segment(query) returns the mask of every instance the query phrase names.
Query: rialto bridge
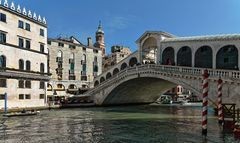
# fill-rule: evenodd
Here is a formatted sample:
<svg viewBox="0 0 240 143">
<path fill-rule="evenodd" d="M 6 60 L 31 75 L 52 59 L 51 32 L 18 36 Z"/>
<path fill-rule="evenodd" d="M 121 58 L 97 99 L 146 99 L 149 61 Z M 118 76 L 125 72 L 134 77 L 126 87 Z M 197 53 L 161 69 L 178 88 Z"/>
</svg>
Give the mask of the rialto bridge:
<svg viewBox="0 0 240 143">
<path fill-rule="evenodd" d="M 223 90 L 223 102 L 236 102 L 238 107 L 240 104 L 240 73 L 239 69 L 240 35 L 225 35 L 209 36 L 187 37 L 177 37 L 168 33 L 153 31 L 147 31 L 137 40 L 138 50 L 131 55 L 100 75 L 93 80 L 94 88 L 86 92 L 84 96 L 91 96 L 97 105 L 122 104 L 152 103 L 163 93 L 177 85 L 180 85 L 187 89 L 191 90 L 195 94 L 201 96 L 202 88 L 202 74 L 204 69 L 208 69 L 210 75 L 209 80 L 209 93 L 211 102 L 215 102 L 217 98 L 217 81 L 220 77 L 224 81 Z"/>
</svg>

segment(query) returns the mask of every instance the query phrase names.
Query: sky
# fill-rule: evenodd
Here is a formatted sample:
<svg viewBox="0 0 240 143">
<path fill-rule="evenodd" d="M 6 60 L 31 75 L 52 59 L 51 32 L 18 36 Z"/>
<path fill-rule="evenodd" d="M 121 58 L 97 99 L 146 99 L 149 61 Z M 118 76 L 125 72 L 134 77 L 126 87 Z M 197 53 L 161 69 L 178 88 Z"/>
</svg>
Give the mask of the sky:
<svg viewBox="0 0 240 143">
<path fill-rule="evenodd" d="M 26 7 L 26 9 L 46 17 L 48 28 L 48 37 L 55 38 L 60 35 L 65 36 L 74 36 L 79 39 L 82 43 L 87 43 L 87 37 L 91 37 L 95 43 L 95 33 L 97 29 L 100 19 L 105 33 L 105 43 L 108 54 L 112 45 L 121 45 L 130 47 L 133 52 L 138 48 L 135 42 L 146 30 L 158 31 L 162 31 L 170 33 L 177 36 L 196 36 L 222 34 L 233 34 L 240 33 L 240 0 L 14 0 L 14 4 L 20 4 L 21 7 Z"/>
</svg>

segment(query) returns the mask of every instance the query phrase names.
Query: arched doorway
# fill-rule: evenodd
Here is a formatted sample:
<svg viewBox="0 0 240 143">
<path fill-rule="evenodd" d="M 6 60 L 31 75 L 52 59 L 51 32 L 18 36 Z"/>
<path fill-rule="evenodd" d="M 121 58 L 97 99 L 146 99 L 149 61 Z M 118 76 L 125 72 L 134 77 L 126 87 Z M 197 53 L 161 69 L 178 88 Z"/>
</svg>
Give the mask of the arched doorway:
<svg viewBox="0 0 240 143">
<path fill-rule="evenodd" d="M 100 78 L 100 83 L 104 82 L 105 80 L 105 78 L 103 77 Z"/>
<path fill-rule="evenodd" d="M 204 68 L 212 68 L 213 61 L 212 48 L 209 46 L 203 46 L 199 48 L 198 49 L 195 54 L 195 67 Z"/>
<path fill-rule="evenodd" d="M 129 62 L 129 66 L 132 67 L 138 64 L 136 63 L 138 62 L 136 57 L 132 57 L 134 58 L 131 58 Z"/>
<path fill-rule="evenodd" d="M 238 70 L 239 66 L 238 68 L 238 49 L 233 45 L 228 45 L 223 47 L 217 52 L 216 59 L 216 68 L 219 69 L 225 69 Z"/>
<path fill-rule="evenodd" d="M 106 79 L 108 79 L 112 77 L 112 76 L 110 72 L 108 74 L 107 72 Z"/>
<path fill-rule="evenodd" d="M 190 48 L 191 47 L 185 46 L 181 48 L 180 48 L 177 54 L 177 65 L 180 66 L 186 66 L 191 67 L 192 65 L 192 52 Z"/>
<path fill-rule="evenodd" d="M 174 65 L 175 64 L 174 61 L 174 49 L 172 47 L 168 47 L 165 49 L 164 50 L 162 54 L 162 64 L 165 65 Z"/>
<path fill-rule="evenodd" d="M 127 64 L 125 63 L 122 64 L 120 69 L 123 70 L 127 68 Z"/>
<path fill-rule="evenodd" d="M 142 62 L 145 63 L 156 63 L 157 47 L 157 40 L 155 38 L 151 37 L 149 37 L 143 44 L 142 49 L 141 47 L 141 52 Z"/>
<path fill-rule="evenodd" d="M 99 85 L 99 81 L 95 81 L 94 86 L 95 87 Z"/>
<path fill-rule="evenodd" d="M 117 68 L 116 67 L 113 71 L 113 75 L 117 75 L 115 74 L 119 73 L 119 69 Z"/>
</svg>

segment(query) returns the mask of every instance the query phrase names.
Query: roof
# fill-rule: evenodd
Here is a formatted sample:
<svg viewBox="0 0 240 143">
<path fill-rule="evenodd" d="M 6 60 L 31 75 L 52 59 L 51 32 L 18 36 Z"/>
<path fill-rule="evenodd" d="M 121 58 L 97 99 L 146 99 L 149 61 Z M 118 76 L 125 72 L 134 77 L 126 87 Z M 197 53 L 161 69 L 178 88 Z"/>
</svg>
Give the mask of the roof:
<svg viewBox="0 0 240 143">
<path fill-rule="evenodd" d="M 48 38 L 48 41 L 58 42 L 62 42 L 70 45 L 80 46 L 86 48 L 99 50 L 103 50 L 101 48 L 86 46 L 88 45 L 84 45 L 81 43 L 77 44 L 79 43 L 74 43 L 74 42 L 69 40 L 57 38 L 56 39 L 54 38 Z M 75 37 L 74 39 L 78 41 Z"/>
<path fill-rule="evenodd" d="M 166 32 L 160 31 L 145 31 L 141 36 L 141 37 L 136 40 L 136 43 L 138 43 L 148 34 L 157 34 L 165 36 L 168 38 L 176 37 L 176 36 Z"/>
<path fill-rule="evenodd" d="M 240 34 L 224 34 L 222 35 L 212 35 L 200 36 L 184 37 L 183 37 L 167 38 L 162 41 L 163 42 L 173 42 L 188 41 L 211 41 L 226 40 L 240 40 Z"/>
</svg>

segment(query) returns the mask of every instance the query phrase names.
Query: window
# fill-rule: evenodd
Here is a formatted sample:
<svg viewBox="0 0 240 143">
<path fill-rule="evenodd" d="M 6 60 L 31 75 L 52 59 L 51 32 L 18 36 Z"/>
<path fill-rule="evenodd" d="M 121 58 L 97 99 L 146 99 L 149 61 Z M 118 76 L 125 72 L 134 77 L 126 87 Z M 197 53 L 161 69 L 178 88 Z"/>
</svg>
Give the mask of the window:
<svg viewBox="0 0 240 143">
<path fill-rule="evenodd" d="M 45 82 L 41 81 L 40 82 L 40 89 L 44 89 L 45 87 Z"/>
<path fill-rule="evenodd" d="M 44 53 L 44 45 L 42 44 L 40 44 L 40 52 L 43 53 Z"/>
<path fill-rule="evenodd" d="M 40 66 L 40 72 L 43 73 L 44 73 L 44 63 L 41 63 Z"/>
<path fill-rule="evenodd" d="M 26 48 L 29 49 L 31 48 L 31 44 L 29 40 L 26 40 Z"/>
<path fill-rule="evenodd" d="M 30 25 L 31 24 L 27 23 L 25 25 L 25 30 L 30 31 Z"/>
<path fill-rule="evenodd" d="M 43 36 L 44 38 L 44 29 L 41 29 L 40 27 L 40 36 Z"/>
<path fill-rule="evenodd" d="M 22 100 L 24 99 L 24 94 L 19 94 L 19 99 Z"/>
<path fill-rule="evenodd" d="M 0 79 L 0 87 L 7 87 L 7 79 Z"/>
<path fill-rule="evenodd" d="M 0 55 L 0 68 L 5 68 L 6 66 L 6 58 L 3 54 L 1 57 Z"/>
<path fill-rule="evenodd" d="M 24 46 L 24 40 L 21 38 L 19 38 L 19 47 L 23 48 Z"/>
<path fill-rule="evenodd" d="M 47 41 L 47 44 L 50 45 L 51 45 L 51 41 Z"/>
<path fill-rule="evenodd" d="M 98 50 L 93 50 L 94 53 L 98 53 Z"/>
<path fill-rule="evenodd" d="M 24 29 L 24 25 L 23 21 L 19 20 L 18 24 L 18 28 Z"/>
<path fill-rule="evenodd" d="M 6 34 L 4 33 L 0 33 L 0 43 L 6 43 Z"/>
<path fill-rule="evenodd" d="M 0 21 L 5 22 L 6 22 L 6 14 L 0 13 Z"/>
<path fill-rule="evenodd" d="M 30 61 L 26 61 L 26 71 L 30 71 L 31 69 L 31 62 Z"/>
<path fill-rule="evenodd" d="M 44 94 L 40 94 L 39 97 L 39 99 L 44 99 Z"/>
<path fill-rule="evenodd" d="M 25 81 L 25 87 L 27 88 L 31 88 L 31 81 L 27 81 L 29 80 Z"/>
<path fill-rule="evenodd" d="M 69 45 L 70 50 L 71 49 L 75 49 L 77 47 L 73 45 Z"/>
<path fill-rule="evenodd" d="M 5 100 L 5 95 L 4 94 L 0 94 L 0 100 Z"/>
<path fill-rule="evenodd" d="M 20 70 L 24 70 L 24 62 L 21 58 L 19 61 L 19 68 Z"/>
<path fill-rule="evenodd" d="M 30 94 L 26 94 L 25 97 L 25 99 L 31 99 L 31 95 Z"/>
<path fill-rule="evenodd" d="M 228 63 L 229 61 L 229 59 L 228 58 L 224 58 L 224 63 Z"/>
<path fill-rule="evenodd" d="M 24 88 L 24 81 L 23 80 L 19 80 L 18 83 L 18 88 Z"/>
<path fill-rule="evenodd" d="M 60 47 L 64 47 L 64 44 L 62 43 L 58 43 L 59 48 Z"/>
<path fill-rule="evenodd" d="M 86 51 L 86 49 L 87 48 L 83 47 L 83 51 Z"/>
</svg>

